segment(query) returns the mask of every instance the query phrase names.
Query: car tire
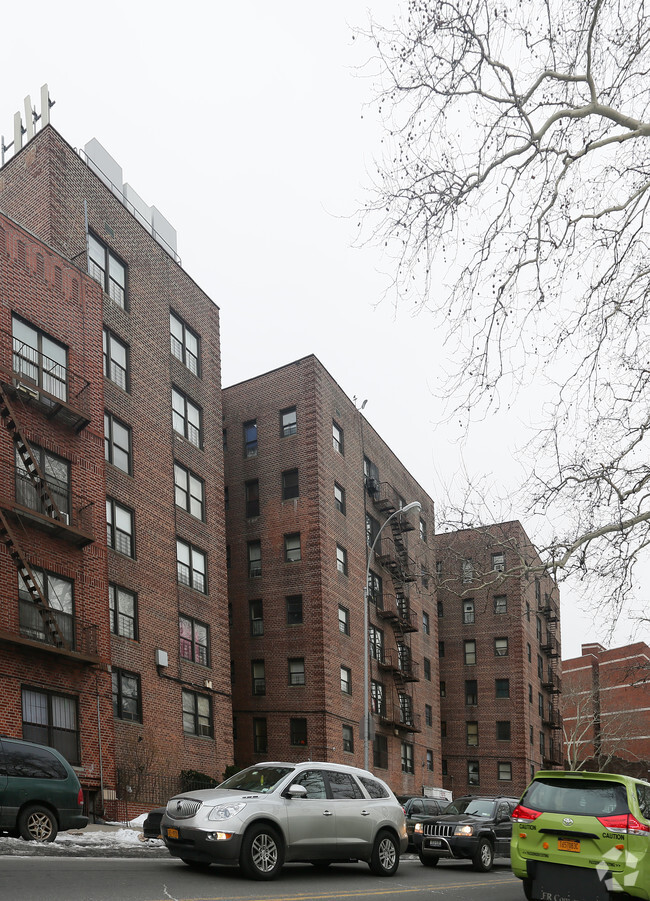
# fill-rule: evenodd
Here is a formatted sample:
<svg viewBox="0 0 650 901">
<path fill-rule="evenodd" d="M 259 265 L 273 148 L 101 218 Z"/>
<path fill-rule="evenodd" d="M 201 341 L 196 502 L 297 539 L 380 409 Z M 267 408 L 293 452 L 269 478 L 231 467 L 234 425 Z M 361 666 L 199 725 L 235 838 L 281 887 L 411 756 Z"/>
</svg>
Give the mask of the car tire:
<svg viewBox="0 0 650 901">
<path fill-rule="evenodd" d="M 52 811 L 40 805 L 30 805 L 20 813 L 17 824 L 20 835 L 25 841 L 53 842 L 58 834 L 58 823 Z"/>
<path fill-rule="evenodd" d="M 532 879 L 528 878 L 524 878 L 522 881 L 522 885 L 525 897 L 526 897 L 527 901 L 534 901 L 532 891 Z"/>
<path fill-rule="evenodd" d="M 434 855 L 426 856 L 422 854 L 418 854 L 421 864 L 427 867 L 433 867 L 437 866 L 440 858 Z"/>
<path fill-rule="evenodd" d="M 378 833 L 375 841 L 369 863 L 369 867 L 374 875 L 386 877 L 394 875 L 397 871 L 399 864 L 400 850 L 396 839 L 389 831 L 383 830 Z"/>
<path fill-rule="evenodd" d="M 278 833 L 273 827 L 265 825 L 258 825 L 250 828 L 244 835 L 240 855 L 240 865 L 246 876 L 252 879 L 267 881 L 276 878 L 279 874 L 282 868 L 284 856 L 282 841 Z"/>
<path fill-rule="evenodd" d="M 206 871 L 210 868 L 211 864 L 210 862 L 181 858 L 182 862 L 191 869 L 199 871 Z"/>
<path fill-rule="evenodd" d="M 491 842 L 485 838 L 480 838 L 478 844 L 477 849 L 473 858 L 473 867 L 476 871 L 483 872 L 487 872 L 492 869 L 494 858 L 494 851 Z"/>
</svg>

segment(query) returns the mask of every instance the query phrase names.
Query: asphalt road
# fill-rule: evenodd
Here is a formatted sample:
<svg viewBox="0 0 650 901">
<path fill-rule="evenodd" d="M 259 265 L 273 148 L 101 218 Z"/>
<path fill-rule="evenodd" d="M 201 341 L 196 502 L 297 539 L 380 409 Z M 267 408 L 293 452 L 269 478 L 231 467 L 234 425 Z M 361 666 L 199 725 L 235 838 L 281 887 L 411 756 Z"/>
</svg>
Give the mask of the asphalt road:
<svg viewBox="0 0 650 901">
<path fill-rule="evenodd" d="M 417 859 L 403 860 L 395 877 L 381 878 L 372 875 L 366 864 L 333 865 L 325 872 L 317 872 L 308 865 L 287 865 L 278 879 L 269 883 L 251 881 L 243 878 L 237 869 L 212 868 L 205 873 L 194 872 L 181 863 L 169 858 L 142 859 L 104 858 L 1 857 L 0 862 L 0 898 L 4 901 L 368 901 L 373 898 L 400 901 L 443 901 L 524 901 L 521 885 L 505 862 L 486 874 L 477 873 L 465 864 L 450 862 L 433 870 L 422 867 Z"/>
</svg>

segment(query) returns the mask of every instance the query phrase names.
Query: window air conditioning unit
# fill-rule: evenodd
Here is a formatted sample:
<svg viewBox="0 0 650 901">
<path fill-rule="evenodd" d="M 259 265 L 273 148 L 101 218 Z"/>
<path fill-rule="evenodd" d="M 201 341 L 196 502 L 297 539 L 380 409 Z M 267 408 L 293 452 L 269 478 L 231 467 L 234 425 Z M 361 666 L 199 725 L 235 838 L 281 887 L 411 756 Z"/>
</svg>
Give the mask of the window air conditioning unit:
<svg viewBox="0 0 650 901">
<path fill-rule="evenodd" d="M 64 523 L 65 525 L 69 526 L 70 524 L 70 516 L 69 514 L 65 512 L 61 512 L 60 515 L 60 521 Z"/>
<path fill-rule="evenodd" d="M 16 388 L 19 393 L 26 395 L 34 399 L 39 399 L 39 392 L 33 387 L 22 382 L 18 382 L 16 385 Z"/>
<path fill-rule="evenodd" d="M 505 571 L 505 567 L 504 563 L 496 563 L 494 566 L 494 571 L 499 572 L 503 572 Z"/>
</svg>

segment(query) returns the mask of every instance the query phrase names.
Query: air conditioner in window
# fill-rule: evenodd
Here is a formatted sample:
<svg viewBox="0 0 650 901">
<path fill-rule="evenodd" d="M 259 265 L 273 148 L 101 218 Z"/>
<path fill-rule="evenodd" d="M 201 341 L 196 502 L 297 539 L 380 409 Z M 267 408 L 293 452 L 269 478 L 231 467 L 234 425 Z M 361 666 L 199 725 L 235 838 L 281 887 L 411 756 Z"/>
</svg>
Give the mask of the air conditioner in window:
<svg viewBox="0 0 650 901">
<path fill-rule="evenodd" d="M 70 524 L 70 516 L 69 514 L 65 512 L 61 512 L 60 515 L 60 521 L 64 523 L 65 525 L 69 526 Z"/>
<path fill-rule="evenodd" d="M 16 387 L 17 391 L 21 394 L 28 396 L 34 399 L 39 399 L 39 392 L 33 387 L 29 385 L 22 382 L 17 382 Z"/>
<path fill-rule="evenodd" d="M 503 563 L 496 563 L 494 566 L 494 571 L 499 572 L 504 572 L 505 570 L 505 564 Z"/>
</svg>

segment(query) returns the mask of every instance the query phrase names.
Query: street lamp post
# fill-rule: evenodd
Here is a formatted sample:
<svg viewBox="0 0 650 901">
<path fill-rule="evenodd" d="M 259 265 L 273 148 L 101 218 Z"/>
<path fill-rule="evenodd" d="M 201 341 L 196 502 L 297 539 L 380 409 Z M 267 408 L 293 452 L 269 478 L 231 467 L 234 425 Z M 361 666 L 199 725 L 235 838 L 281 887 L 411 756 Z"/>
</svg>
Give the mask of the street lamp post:
<svg viewBox="0 0 650 901">
<path fill-rule="evenodd" d="M 370 710 L 369 705 L 370 650 L 369 641 L 369 594 L 368 585 L 370 574 L 370 567 L 375 546 L 385 528 L 393 518 L 407 513 L 414 509 L 421 510 L 421 502 L 414 501 L 399 509 L 387 517 L 379 529 L 368 552 L 368 558 L 364 591 L 364 706 L 363 729 L 364 759 L 364 767 L 367 771 L 369 767 Z"/>
</svg>

